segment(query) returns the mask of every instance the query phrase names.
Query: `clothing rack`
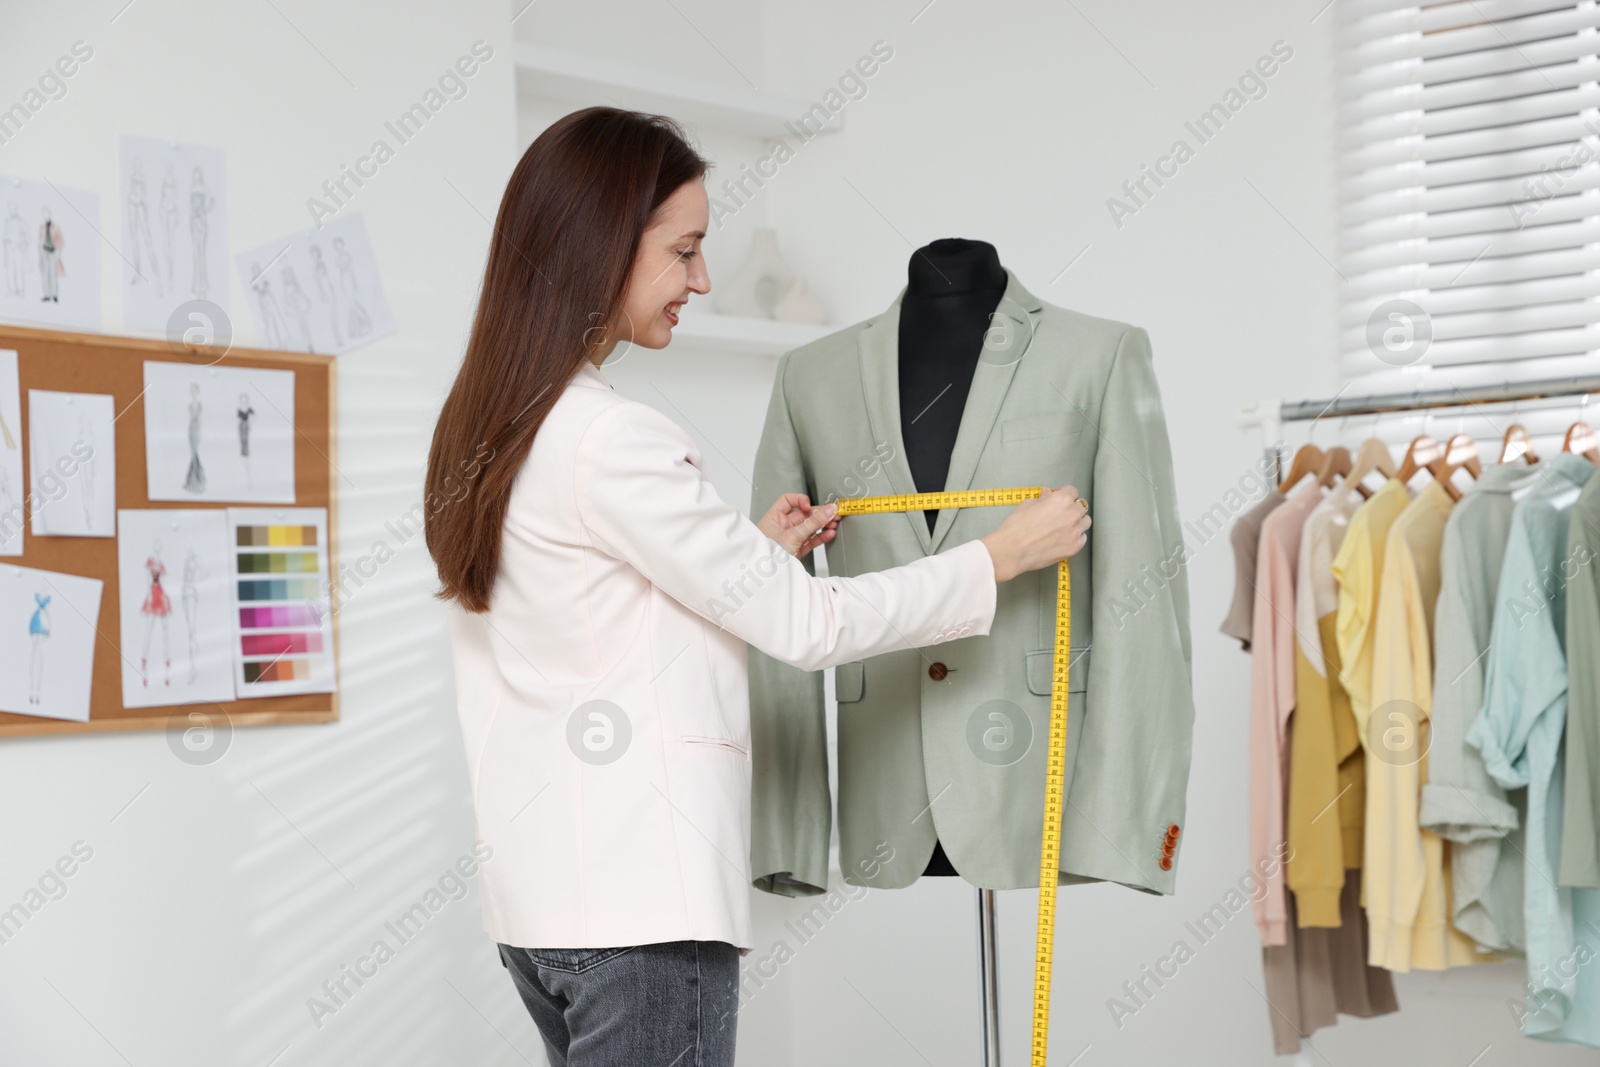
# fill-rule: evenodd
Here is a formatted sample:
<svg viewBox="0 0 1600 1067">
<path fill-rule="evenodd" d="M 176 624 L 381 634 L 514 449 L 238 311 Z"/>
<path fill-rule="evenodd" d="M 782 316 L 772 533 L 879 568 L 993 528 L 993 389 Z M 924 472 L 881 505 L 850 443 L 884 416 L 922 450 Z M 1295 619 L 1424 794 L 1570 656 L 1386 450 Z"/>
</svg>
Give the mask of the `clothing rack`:
<svg viewBox="0 0 1600 1067">
<path fill-rule="evenodd" d="M 1243 429 L 1260 429 L 1264 450 L 1277 459 L 1283 425 L 1290 422 L 1314 422 L 1320 419 L 1411 412 L 1574 397 L 1586 397 L 1600 392 L 1600 374 L 1596 374 L 1487 385 L 1458 386 L 1346 397 L 1340 394 L 1326 400 L 1262 400 L 1241 408 L 1238 425 Z"/>
</svg>

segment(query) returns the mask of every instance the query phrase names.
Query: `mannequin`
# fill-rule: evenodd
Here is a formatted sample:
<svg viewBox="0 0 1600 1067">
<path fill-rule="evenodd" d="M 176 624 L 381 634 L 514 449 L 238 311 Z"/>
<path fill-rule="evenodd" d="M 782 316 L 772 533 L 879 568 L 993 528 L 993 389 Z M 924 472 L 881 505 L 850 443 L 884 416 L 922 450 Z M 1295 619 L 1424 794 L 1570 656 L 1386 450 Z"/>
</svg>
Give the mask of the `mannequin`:
<svg viewBox="0 0 1600 1067">
<path fill-rule="evenodd" d="M 951 238 L 939 239 L 912 254 L 899 322 L 898 368 L 902 440 L 918 493 L 944 491 L 950 460 L 974 372 L 993 313 L 1006 290 L 1007 276 L 994 247 L 986 242 Z M 958 874 L 938 841 L 923 875 L 954 876 Z M 931 534 L 938 515 L 937 509 L 923 512 Z"/>
</svg>

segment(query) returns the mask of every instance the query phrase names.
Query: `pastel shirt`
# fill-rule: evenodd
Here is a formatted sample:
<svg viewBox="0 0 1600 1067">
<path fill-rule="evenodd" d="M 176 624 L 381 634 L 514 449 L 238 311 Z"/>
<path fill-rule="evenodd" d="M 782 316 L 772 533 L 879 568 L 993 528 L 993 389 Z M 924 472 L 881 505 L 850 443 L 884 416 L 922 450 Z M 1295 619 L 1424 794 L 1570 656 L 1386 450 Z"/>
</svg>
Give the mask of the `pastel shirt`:
<svg viewBox="0 0 1600 1067">
<path fill-rule="evenodd" d="M 1250 651 L 1255 600 L 1255 577 L 1261 528 L 1266 516 L 1288 499 L 1278 488 L 1272 488 L 1262 499 L 1235 520 L 1229 535 L 1235 558 L 1235 590 L 1230 610 L 1220 626 L 1220 632 L 1238 639 L 1243 650 Z"/>
<path fill-rule="evenodd" d="M 1371 708 L 1366 734 L 1367 770 L 1367 814 L 1363 871 L 1370 932 L 1369 963 L 1392 971 L 1435 970 L 1478 962 L 1476 946 L 1450 923 L 1448 855 L 1442 838 L 1419 826 L 1420 793 L 1427 774 L 1433 680 L 1432 632 L 1440 581 L 1440 550 L 1444 529 L 1455 503 L 1442 484 L 1431 480 L 1389 528 L 1374 627 Z"/>
<path fill-rule="evenodd" d="M 1600 1046 L 1600 939 L 1600 890 L 1557 887 L 1556 882 L 1562 825 L 1563 765 L 1560 759 L 1567 707 L 1567 669 L 1565 651 L 1566 583 L 1559 579 L 1567 553 L 1570 511 L 1596 468 L 1582 457 L 1564 451 L 1540 466 L 1534 488 L 1515 508 L 1499 586 L 1488 657 L 1485 704 L 1466 739 L 1483 753 L 1486 768 L 1505 789 L 1527 786 L 1524 904 L 1528 971 L 1522 1032 L 1529 1037 Z"/>
<path fill-rule="evenodd" d="M 1478 717 L 1483 698 L 1486 652 L 1489 646 L 1496 594 L 1517 493 L 1519 497 L 1531 488 L 1534 469 L 1522 464 L 1490 465 L 1464 493 L 1446 525 L 1440 556 L 1441 584 L 1435 616 L 1435 672 L 1427 782 L 1422 787 L 1420 824 L 1450 842 L 1453 924 L 1485 950 L 1520 950 L 1523 946 L 1523 790 L 1508 793 L 1490 776 L 1477 749 L 1466 743 L 1466 734 Z"/>
<path fill-rule="evenodd" d="M 1600 889 L 1600 478 L 1590 478 L 1573 508 L 1569 528 L 1569 552 L 1563 578 L 1570 576 L 1567 604 L 1567 646 L 1588 652 L 1570 657 L 1568 664 L 1569 680 L 1565 762 L 1564 819 L 1558 885 Z"/>
<path fill-rule="evenodd" d="M 1341 663 L 1339 678 L 1347 693 L 1363 746 L 1366 742 L 1366 724 L 1370 710 L 1373 626 L 1375 619 L 1388 528 L 1410 502 L 1412 491 L 1396 479 L 1390 478 L 1353 514 L 1343 542 L 1331 568 L 1339 589 L 1336 634 Z"/>
<path fill-rule="evenodd" d="M 1348 697 L 1338 679 L 1339 658 L 1335 635 L 1338 590 L 1331 569 L 1352 515 L 1365 500 L 1356 489 L 1337 479 L 1324 500 L 1314 508 L 1303 524 L 1296 581 L 1296 702 L 1289 739 L 1287 838 L 1289 849 L 1286 881 L 1295 898 L 1297 924 L 1302 927 L 1338 927 L 1344 922 L 1340 902 L 1348 868 L 1360 868 L 1365 807 L 1365 768 Z M 1364 967 L 1367 953 L 1362 948 L 1359 960 Z"/>
<path fill-rule="evenodd" d="M 1250 750 L 1250 828 L 1251 864 L 1277 856 L 1284 841 L 1284 794 L 1287 769 L 1286 726 L 1295 701 L 1295 583 L 1300 538 L 1306 517 L 1322 498 L 1322 489 L 1313 479 L 1291 492 L 1286 503 L 1269 514 L 1263 523 L 1258 552 L 1252 632 L 1252 676 Z M 1288 911 L 1283 868 L 1275 863 L 1264 894 L 1253 900 L 1253 911 L 1265 946 L 1284 945 L 1287 938 Z"/>
</svg>

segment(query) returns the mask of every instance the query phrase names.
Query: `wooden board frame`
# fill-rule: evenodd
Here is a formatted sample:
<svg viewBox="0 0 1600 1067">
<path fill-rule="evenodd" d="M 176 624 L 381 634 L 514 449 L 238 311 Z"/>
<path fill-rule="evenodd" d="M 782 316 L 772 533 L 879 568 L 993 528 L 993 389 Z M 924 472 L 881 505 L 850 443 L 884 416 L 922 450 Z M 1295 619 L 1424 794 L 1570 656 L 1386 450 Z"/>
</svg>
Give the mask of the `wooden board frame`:
<svg viewBox="0 0 1600 1067">
<path fill-rule="evenodd" d="M 147 708 L 123 709 L 119 651 L 121 625 L 116 538 L 35 537 L 25 525 L 23 556 L 0 558 L 0 568 L 11 565 L 83 575 L 104 581 L 97 629 L 89 721 L 79 722 L 0 712 L 0 737 L 188 727 L 190 711 L 222 716 L 232 726 L 331 722 L 339 719 L 338 669 L 338 567 L 335 546 L 337 504 L 335 356 L 241 348 L 190 348 L 163 340 L 39 329 L 0 324 L 0 349 L 17 350 L 23 427 L 19 431 L 27 491 L 32 492 L 27 392 L 32 389 L 108 394 L 115 398 L 116 508 L 127 508 L 326 507 L 329 604 L 334 644 L 334 692 L 251 698 L 222 703 L 202 702 Z M 199 366 L 271 368 L 295 371 L 295 503 L 279 505 L 249 503 L 149 501 L 148 497 L 143 400 L 143 364 L 147 361 L 181 362 Z"/>
</svg>

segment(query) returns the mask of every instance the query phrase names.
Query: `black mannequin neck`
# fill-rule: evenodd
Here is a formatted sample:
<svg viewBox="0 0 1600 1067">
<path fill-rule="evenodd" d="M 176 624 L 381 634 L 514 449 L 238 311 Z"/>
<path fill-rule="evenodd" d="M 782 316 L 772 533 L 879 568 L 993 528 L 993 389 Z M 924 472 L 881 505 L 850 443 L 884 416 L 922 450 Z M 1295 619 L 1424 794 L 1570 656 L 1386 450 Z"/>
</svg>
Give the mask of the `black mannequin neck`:
<svg viewBox="0 0 1600 1067">
<path fill-rule="evenodd" d="M 909 263 L 906 301 L 917 302 L 939 298 L 964 298 L 960 303 L 989 301 L 989 306 L 982 309 L 985 315 L 997 305 L 1007 285 L 1007 276 L 994 247 L 986 242 L 952 238 L 937 240 L 914 253 Z"/>
</svg>

